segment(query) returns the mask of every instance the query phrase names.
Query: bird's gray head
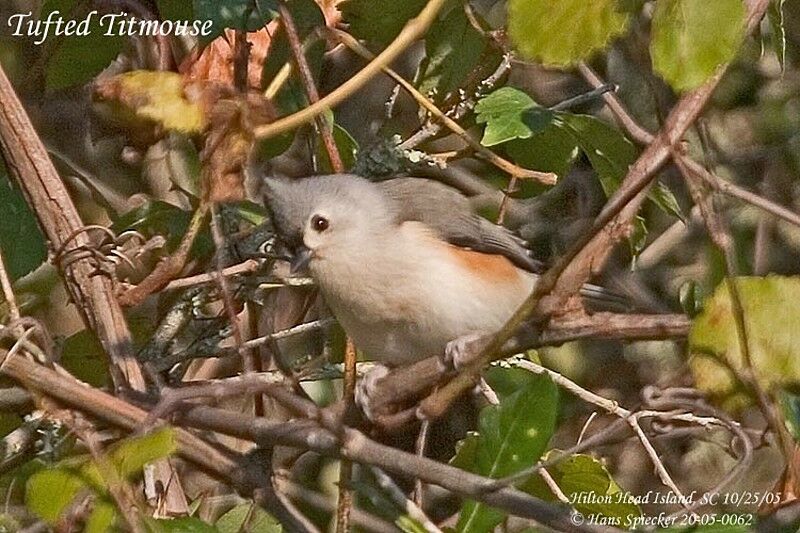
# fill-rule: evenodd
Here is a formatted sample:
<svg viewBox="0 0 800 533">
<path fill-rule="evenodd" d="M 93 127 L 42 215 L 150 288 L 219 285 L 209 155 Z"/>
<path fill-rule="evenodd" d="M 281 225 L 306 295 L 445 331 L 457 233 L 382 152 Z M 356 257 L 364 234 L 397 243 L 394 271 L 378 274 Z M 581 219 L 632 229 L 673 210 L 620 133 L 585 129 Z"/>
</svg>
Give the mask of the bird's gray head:
<svg viewBox="0 0 800 533">
<path fill-rule="evenodd" d="M 265 203 L 279 237 L 292 255 L 292 271 L 300 270 L 311 262 L 329 260 L 344 257 L 361 248 L 393 224 L 396 217 L 395 209 L 391 202 L 376 185 L 363 178 L 352 175 L 331 175 L 296 179 L 264 178 Z"/>
</svg>

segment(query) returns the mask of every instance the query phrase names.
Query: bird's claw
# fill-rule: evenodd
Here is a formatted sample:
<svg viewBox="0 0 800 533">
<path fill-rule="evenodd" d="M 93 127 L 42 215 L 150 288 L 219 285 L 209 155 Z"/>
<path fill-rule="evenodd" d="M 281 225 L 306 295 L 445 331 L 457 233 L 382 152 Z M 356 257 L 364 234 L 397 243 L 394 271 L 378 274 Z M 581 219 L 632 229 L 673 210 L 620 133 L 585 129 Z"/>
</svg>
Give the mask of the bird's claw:
<svg viewBox="0 0 800 533">
<path fill-rule="evenodd" d="M 385 377 L 389 372 L 389 368 L 383 365 L 378 364 L 368 371 L 358 382 L 355 389 L 355 402 L 361 409 L 367 419 L 374 421 L 382 414 L 376 411 L 374 398 L 377 398 L 378 386 L 379 381 Z"/>
<path fill-rule="evenodd" d="M 472 362 L 481 350 L 485 338 L 484 334 L 474 333 L 459 337 L 447 343 L 442 357 L 440 362 L 448 369 L 453 369 L 458 370 L 467 366 Z"/>
</svg>

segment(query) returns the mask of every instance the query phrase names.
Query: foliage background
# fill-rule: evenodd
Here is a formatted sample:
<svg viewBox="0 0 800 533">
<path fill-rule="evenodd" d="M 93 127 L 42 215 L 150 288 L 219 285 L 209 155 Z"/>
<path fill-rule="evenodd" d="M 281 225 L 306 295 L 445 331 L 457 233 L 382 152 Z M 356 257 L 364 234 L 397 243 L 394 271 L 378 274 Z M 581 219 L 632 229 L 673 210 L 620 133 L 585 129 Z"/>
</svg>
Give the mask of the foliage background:
<svg viewBox="0 0 800 533">
<path fill-rule="evenodd" d="M 286 280 L 269 247 L 271 234 L 258 183 L 260 173 L 295 177 L 344 169 L 377 180 L 404 173 L 441 180 L 463 191 L 486 218 L 502 221 L 529 241 L 537 257 L 552 265 L 591 229 L 603 205 L 628 183 L 654 134 L 672 131 L 671 114 L 725 71 L 706 105 L 671 149 L 674 161 L 694 160 L 700 173 L 670 161 L 658 168 L 657 183 L 594 280 L 625 296 L 637 313 L 691 320 L 680 335 L 651 334 L 652 340 L 608 340 L 608 327 L 583 340 L 528 351 L 524 357 L 627 409 L 647 409 L 666 397 L 684 414 L 726 420 L 709 428 L 667 414 L 642 423 L 658 461 L 685 494 L 706 492 L 733 470 L 739 474 L 719 494 L 732 495 L 696 511 L 708 531 L 796 528 L 799 361 L 795 339 L 798 320 L 798 133 L 800 10 L 797 1 L 601 0 L 446 0 L 425 31 L 390 65 L 419 91 L 411 95 L 381 72 L 329 111 L 272 136 L 270 128 L 310 105 L 354 77 L 366 62 L 359 54 L 381 54 L 427 4 L 422 1 L 225 0 L 9 1 L 0 6 L 0 61 L 85 222 L 112 229 L 114 239 L 89 229 L 96 251 L 83 258 L 53 244 L 17 169 L 7 164 L 0 182 L 0 250 L 16 301 L 2 304 L 6 349 L 16 346 L 30 316 L 48 333 L 41 349 L 72 377 L 124 398 L 102 332 L 87 326 L 73 300 L 66 261 L 89 261 L 114 284 L 137 355 L 152 396 L 160 385 L 228 378 L 240 372 L 324 374 L 303 386 L 317 405 L 336 404 L 343 394 L 337 366 L 344 359 L 345 339 L 311 291 Z M 182 446 L 170 431 L 131 436 L 85 408 L 54 402 L 42 388 L 9 380 L 3 402 L 5 529 L 275 531 L 293 527 L 279 517 L 281 505 L 261 510 L 237 484 L 213 479 L 177 456 Z M 524 368 L 491 367 L 485 375 L 500 401 L 432 434 L 428 453 L 438 460 L 489 478 L 511 475 L 596 433 L 600 441 L 580 454 L 569 454 L 549 469 L 550 481 L 535 475 L 518 487 L 550 503 L 565 497 L 579 513 L 601 520 L 681 512 L 675 503 L 576 504 L 576 494 L 668 493 L 640 439 L 610 431 L 616 417 L 602 410 L 610 405 L 576 396 Z M 465 497 L 430 490 L 419 516 L 382 484 L 380 474 L 360 467 L 347 485 L 356 495 L 352 504 L 342 497 L 338 459 L 315 451 L 296 455 L 280 449 L 267 461 L 279 474 L 270 479 L 316 527 L 347 529 L 333 509 L 353 507 L 370 515 L 356 525 L 367 530 L 453 528 L 460 531 L 523 530 L 539 526 Z M 9 33 L 8 16 L 29 10 L 41 19 L 55 10 L 75 18 L 93 8 L 148 18 L 212 20 L 214 33 L 206 39 L 130 39 L 92 35 L 49 39 L 43 46 Z M 273 401 L 235 389 L 236 394 L 213 393 L 229 412 L 284 421 L 298 417 Z M 179 483 L 159 494 L 140 474 L 144 465 L 166 461 Z M 249 264 L 227 284 L 167 285 L 172 280 Z M 298 75 L 298 58 L 281 24 L 291 16 L 313 84 Z M 236 344 L 314 323 L 313 334 L 272 338 L 247 353 Z M 208 440 L 244 458 L 252 444 L 218 434 Z M 358 428 L 400 450 L 414 445 L 364 424 Z M 330 29 L 346 31 L 367 49 L 349 50 Z M 159 281 L 146 295 L 124 292 L 155 278 Z M 710 524 L 708 517 L 740 515 L 749 518 Z M 748 31 L 747 16 L 768 13 Z M 595 90 L 592 73 L 611 86 Z M 397 477 L 400 492 L 408 496 L 411 487 Z M 462 129 L 443 126 L 442 112 Z M 754 450 L 743 456 L 742 433 Z M 615 113 L 603 95 L 626 111 Z M 123 239 L 133 229 L 143 238 Z"/>
</svg>

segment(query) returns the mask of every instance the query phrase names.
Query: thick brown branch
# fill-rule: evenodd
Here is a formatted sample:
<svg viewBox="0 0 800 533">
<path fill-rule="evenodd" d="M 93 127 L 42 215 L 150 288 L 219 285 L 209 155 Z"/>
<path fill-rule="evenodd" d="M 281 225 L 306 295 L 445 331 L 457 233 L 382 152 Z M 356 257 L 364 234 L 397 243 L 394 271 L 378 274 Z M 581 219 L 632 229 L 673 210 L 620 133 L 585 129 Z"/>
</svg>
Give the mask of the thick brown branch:
<svg viewBox="0 0 800 533">
<path fill-rule="evenodd" d="M 557 345 L 572 341 L 584 339 L 625 340 L 629 341 L 680 338 L 685 338 L 688 334 L 690 323 L 685 315 L 631 315 L 604 313 L 599 313 L 589 316 L 551 322 L 546 330 L 540 333 L 529 329 L 523 329 L 505 343 L 498 355 L 504 357 L 538 347 Z M 387 412 L 391 407 L 407 403 L 409 399 L 419 398 L 423 394 L 432 389 L 448 372 L 439 358 L 434 356 L 411 365 L 395 369 L 379 382 L 380 391 L 371 407 L 378 412 Z M 487 338 L 476 341 L 476 346 L 488 342 Z"/>
<path fill-rule="evenodd" d="M 78 247 L 91 245 L 88 234 L 81 230 L 84 225 L 65 186 L 49 158 L 46 149 L 37 135 L 29 118 L 1 66 L 0 67 L 0 146 L 10 173 L 19 184 L 39 223 L 54 249 L 60 249 L 65 245 Z M 64 273 L 67 287 L 88 328 L 94 331 L 111 361 L 110 370 L 116 387 L 144 391 L 146 386 L 142 371 L 134 355 L 131 335 L 122 310 L 114 295 L 114 283 L 108 276 L 97 275 L 91 259 L 73 261 Z M 174 473 L 166 462 L 160 462 L 156 465 L 159 478 L 166 482 Z M 179 502 L 184 495 L 175 493 Z"/>
<path fill-rule="evenodd" d="M 58 249 L 74 234 L 79 232 L 84 225 L 60 177 L 51 162 L 27 115 L 3 70 L 0 67 L 0 143 L 9 170 L 20 186 L 53 248 Z M 112 374 L 118 387 L 130 386 L 140 390 L 144 390 L 144 379 L 133 354 L 130 334 L 121 309 L 114 298 L 112 282 L 106 276 L 93 276 L 94 268 L 90 261 L 75 261 L 66 277 L 73 299 L 89 328 L 95 331 L 112 361 Z M 74 246 L 91 246 L 88 235 L 80 232 L 73 241 Z"/>
</svg>

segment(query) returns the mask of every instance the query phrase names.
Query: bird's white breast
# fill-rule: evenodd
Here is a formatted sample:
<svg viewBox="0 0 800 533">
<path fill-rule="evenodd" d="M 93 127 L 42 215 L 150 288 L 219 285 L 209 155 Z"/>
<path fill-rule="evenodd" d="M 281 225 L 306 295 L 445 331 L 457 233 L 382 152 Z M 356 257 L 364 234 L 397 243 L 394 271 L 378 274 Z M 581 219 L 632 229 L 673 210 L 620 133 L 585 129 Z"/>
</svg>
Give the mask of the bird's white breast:
<svg viewBox="0 0 800 533">
<path fill-rule="evenodd" d="M 440 241 L 418 222 L 405 222 L 391 238 L 380 239 L 347 255 L 329 254 L 323 259 L 312 264 L 311 270 L 334 314 L 357 346 L 372 358 L 391 364 L 400 364 L 434 355 L 441 355 L 447 342 L 471 333 L 490 333 L 499 329 L 524 300 L 533 288 L 535 276 L 513 266 L 505 258 L 465 251 Z"/>
</svg>

